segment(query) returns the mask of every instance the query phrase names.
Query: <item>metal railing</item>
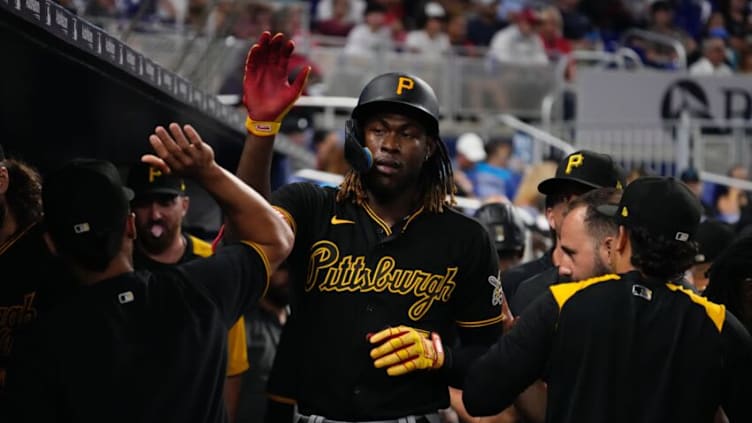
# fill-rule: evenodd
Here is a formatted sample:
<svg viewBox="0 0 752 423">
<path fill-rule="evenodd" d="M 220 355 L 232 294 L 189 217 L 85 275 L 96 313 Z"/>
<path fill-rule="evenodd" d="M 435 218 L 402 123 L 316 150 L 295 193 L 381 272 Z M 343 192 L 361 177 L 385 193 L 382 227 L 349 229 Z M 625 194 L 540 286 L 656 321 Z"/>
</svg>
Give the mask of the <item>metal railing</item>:
<svg viewBox="0 0 752 423">
<path fill-rule="evenodd" d="M 635 39 L 640 39 L 661 46 L 675 50 L 676 57 L 674 61 L 676 68 L 682 70 L 687 68 L 687 54 L 685 49 L 680 41 L 672 37 L 663 34 L 636 28 L 632 28 L 624 32 L 620 39 L 620 45 L 624 47 L 629 47 L 632 40 Z"/>
</svg>

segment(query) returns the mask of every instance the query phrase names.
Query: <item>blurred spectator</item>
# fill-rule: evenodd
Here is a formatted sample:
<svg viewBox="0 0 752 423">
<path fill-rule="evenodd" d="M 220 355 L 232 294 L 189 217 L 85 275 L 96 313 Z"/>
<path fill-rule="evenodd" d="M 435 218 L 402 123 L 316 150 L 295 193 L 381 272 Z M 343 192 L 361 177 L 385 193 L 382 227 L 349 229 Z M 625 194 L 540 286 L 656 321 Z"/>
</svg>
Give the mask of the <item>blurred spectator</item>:
<svg viewBox="0 0 752 423">
<path fill-rule="evenodd" d="M 743 51 L 739 60 L 739 65 L 738 72 L 745 74 L 752 74 L 752 43 L 751 45 Z"/>
<path fill-rule="evenodd" d="M 578 10 L 579 0 L 557 0 L 555 3 L 562 17 L 562 34 L 564 38 L 573 41 L 575 49 L 584 48 L 586 49 L 593 46 L 588 45 L 587 36 L 592 31 L 592 26 L 588 17 Z"/>
<path fill-rule="evenodd" d="M 340 130 L 319 130 L 314 133 L 312 142 L 316 157 L 316 168 L 321 171 L 343 175 L 349 170 L 349 166 L 345 159 L 343 146 L 344 142 Z"/>
<path fill-rule="evenodd" d="M 450 52 L 450 45 L 449 38 L 445 30 L 446 18 L 446 13 L 444 8 L 438 2 L 427 2 L 424 9 L 425 21 L 423 29 L 410 31 L 407 35 L 405 42 L 406 51 L 436 58 L 440 57 Z"/>
<path fill-rule="evenodd" d="M 477 56 L 479 53 L 477 47 L 467 38 L 467 19 L 464 14 L 455 14 L 450 16 L 447 25 L 447 33 L 452 50 L 455 54 L 463 56 Z"/>
<path fill-rule="evenodd" d="M 378 3 L 369 3 L 364 12 L 364 22 L 355 26 L 348 35 L 347 42 L 344 48 L 344 53 L 352 55 L 369 55 L 375 53 L 392 51 L 394 48 L 391 31 L 385 20 L 386 18 L 386 8 L 382 5 Z"/>
<path fill-rule="evenodd" d="M 315 21 L 320 22 L 330 20 L 347 11 L 341 18 L 341 22 L 347 23 L 354 25 L 362 22 L 367 3 L 365 0 L 319 0 L 316 5 L 315 16 Z"/>
<path fill-rule="evenodd" d="M 752 6 L 748 0 L 726 0 L 721 2 L 723 5 L 722 10 L 725 20 L 725 26 L 731 36 L 743 36 L 752 32 L 752 21 L 751 10 Z"/>
<path fill-rule="evenodd" d="M 511 62 L 517 64 L 547 64 L 548 60 L 542 40 L 535 32 L 535 25 L 539 23 L 539 18 L 535 11 L 529 8 L 526 8 L 513 15 L 514 24 L 496 33 L 493 38 L 488 53 L 489 56 L 499 62 Z"/>
<path fill-rule="evenodd" d="M 732 186 L 719 185 L 716 188 L 713 205 L 716 218 L 730 224 L 735 224 L 740 220 L 741 210 L 749 204 L 749 201 L 746 193 L 740 189 Z M 730 177 L 743 180 L 748 180 L 748 173 L 746 168 L 740 165 L 735 165 L 729 170 L 728 175 Z"/>
<path fill-rule="evenodd" d="M 273 18 L 273 9 L 267 4 L 259 2 L 252 2 L 241 7 L 238 14 L 235 19 L 232 32 L 235 37 L 244 39 L 255 38 L 265 31 L 271 31 Z M 242 61 L 244 64 L 244 55 Z"/>
<path fill-rule="evenodd" d="M 520 179 L 520 176 L 509 168 L 509 162 L 513 152 L 513 143 L 511 139 L 503 138 L 493 138 L 485 145 L 486 155 L 485 161 L 481 162 L 476 165 L 476 185 L 475 190 L 478 196 L 485 200 L 492 198 L 498 201 L 511 201 L 515 196 Z"/>
<path fill-rule="evenodd" d="M 568 54 L 572 51 L 572 46 L 570 41 L 562 36 L 562 18 L 560 13 L 556 7 L 545 7 L 539 14 L 540 20 L 538 32 L 543 42 L 546 53 L 551 61 L 555 61 Z"/>
<path fill-rule="evenodd" d="M 703 201 L 703 184 L 696 169 L 690 167 L 681 172 L 679 179 L 693 192 L 700 202 L 702 206 L 704 216 L 713 216 L 714 214 L 713 209 Z"/>
<path fill-rule="evenodd" d="M 476 133 L 469 132 L 463 134 L 457 139 L 454 176 L 459 195 L 471 197 L 474 197 L 476 193 L 476 165 L 486 159 L 486 154 L 483 139 Z"/>
<path fill-rule="evenodd" d="M 355 25 L 357 21 L 352 18 L 352 11 L 354 6 L 354 2 L 350 0 L 330 0 L 326 2 L 329 3 L 331 10 L 329 17 L 323 19 L 318 16 L 315 25 L 316 32 L 322 35 L 346 37 Z M 358 16 L 358 20 L 362 18 L 362 11 Z M 319 3 L 319 10 L 321 5 L 323 3 Z M 362 5 L 365 6 L 365 1 Z"/>
<path fill-rule="evenodd" d="M 475 16 L 470 19 L 467 24 L 467 39 L 472 43 L 479 46 L 489 46 L 492 39 L 497 32 L 506 26 L 505 22 L 499 19 L 497 13 L 499 0 L 474 0 L 476 12 Z"/>
<path fill-rule="evenodd" d="M 731 68 L 725 63 L 726 57 L 726 47 L 723 38 L 717 37 L 708 38 L 703 41 L 703 57 L 693 64 L 689 69 L 690 75 L 706 75 L 727 76 L 732 74 Z"/>
<path fill-rule="evenodd" d="M 675 8 L 671 1 L 663 0 L 659 0 L 651 4 L 650 9 L 650 16 L 648 30 L 663 35 L 673 38 L 681 42 L 688 56 L 691 56 L 697 48 L 697 44 L 691 36 L 685 31 L 675 25 Z M 647 58 L 649 62 L 660 63 L 673 62 L 676 58 L 676 50 L 668 46 L 652 45 L 648 45 Z"/>
<path fill-rule="evenodd" d="M 655 173 L 649 169 L 642 163 L 640 166 L 632 168 L 628 173 L 626 179 L 628 184 L 640 177 L 647 176 L 654 176 Z"/>
</svg>

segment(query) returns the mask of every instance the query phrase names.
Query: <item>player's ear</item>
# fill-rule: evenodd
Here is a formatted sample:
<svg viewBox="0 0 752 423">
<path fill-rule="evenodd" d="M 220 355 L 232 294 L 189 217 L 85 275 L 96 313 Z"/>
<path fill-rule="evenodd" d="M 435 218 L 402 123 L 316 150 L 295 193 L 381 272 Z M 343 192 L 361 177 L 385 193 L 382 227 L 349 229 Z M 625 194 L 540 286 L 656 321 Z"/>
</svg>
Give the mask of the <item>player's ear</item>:
<svg viewBox="0 0 752 423">
<path fill-rule="evenodd" d="M 428 137 L 426 145 L 426 153 L 423 161 L 427 161 L 435 154 L 438 142 L 442 142 L 440 140 L 434 137 Z"/>
<path fill-rule="evenodd" d="M 182 212 L 182 217 L 185 217 L 187 213 L 189 206 L 190 202 L 190 198 L 187 196 L 184 196 L 180 197 Z"/>
<path fill-rule="evenodd" d="M 137 237 L 137 233 L 135 221 L 135 214 L 131 211 L 126 218 L 125 227 L 125 236 L 134 241 Z"/>
<path fill-rule="evenodd" d="M 6 193 L 9 186 L 9 174 L 8 170 L 6 166 L 0 165 L 0 195 L 4 195 Z"/>
</svg>

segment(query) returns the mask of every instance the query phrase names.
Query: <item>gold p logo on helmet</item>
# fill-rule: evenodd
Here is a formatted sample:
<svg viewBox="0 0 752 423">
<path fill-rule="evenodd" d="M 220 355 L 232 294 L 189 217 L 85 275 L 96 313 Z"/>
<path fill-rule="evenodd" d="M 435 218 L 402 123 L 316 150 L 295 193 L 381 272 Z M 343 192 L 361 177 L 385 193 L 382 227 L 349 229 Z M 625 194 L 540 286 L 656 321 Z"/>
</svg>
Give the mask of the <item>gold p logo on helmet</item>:
<svg viewBox="0 0 752 423">
<path fill-rule="evenodd" d="M 149 166 L 149 172 L 148 177 L 149 183 L 153 183 L 154 181 L 157 177 L 161 177 L 163 175 L 161 171 L 157 168 L 153 166 Z"/>
<path fill-rule="evenodd" d="M 412 90 L 414 87 L 414 80 L 408 77 L 399 77 L 396 90 L 396 94 L 401 95 L 402 95 L 403 91 L 403 89 L 406 90 Z"/>
<path fill-rule="evenodd" d="M 565 174 L 570 174 L 573 169 L 574 168 L 582 166 L 584 161 L 584 156 L 580 153 L 572 155 L 568 158 L 567 165 L 565 170 Z"/>
</svg>

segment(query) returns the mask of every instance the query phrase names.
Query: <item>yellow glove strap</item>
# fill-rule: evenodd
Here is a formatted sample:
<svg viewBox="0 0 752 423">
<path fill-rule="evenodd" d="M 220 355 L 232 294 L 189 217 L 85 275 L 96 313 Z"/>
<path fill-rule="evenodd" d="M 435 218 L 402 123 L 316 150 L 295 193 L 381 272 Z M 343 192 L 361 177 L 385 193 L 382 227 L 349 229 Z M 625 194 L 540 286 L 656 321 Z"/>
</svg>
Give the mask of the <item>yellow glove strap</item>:
<svg viewBox="0 0 752 423">
<path fill-rule="evenodd" d="M 281 122 L 271 122 L 253 121 L 248 115 L 245 125 L 248 131 L 252 134 L 258 136 L 269 136 L 274 135 L 278 133 L 281 127 Z"/>
</svg>

